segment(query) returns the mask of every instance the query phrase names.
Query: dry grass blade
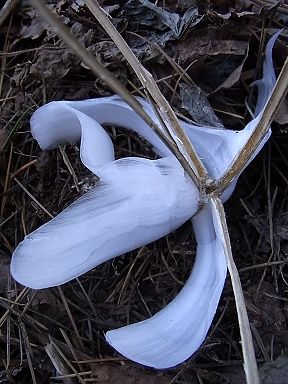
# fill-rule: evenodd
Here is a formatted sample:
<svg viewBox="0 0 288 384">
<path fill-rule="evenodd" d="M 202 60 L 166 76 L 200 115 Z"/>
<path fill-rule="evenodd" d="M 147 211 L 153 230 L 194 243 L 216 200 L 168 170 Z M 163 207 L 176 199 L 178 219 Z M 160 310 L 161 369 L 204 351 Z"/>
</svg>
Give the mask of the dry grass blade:
<svg viewBox="0 0 288 384">
<path fill-rule="evenodd" d="M 31 4 L 39 11 L 42 16 L 56 31 L 59 36 L 83 61 L 86 65 L 110 87 L 114 92 L 122 97 L 149 125 L 153 123 L 135 97 L 133 97 L 117 79 L 97 61 L 97 59 L 79 43 L 77 39 L 72 35 L 67 27 L 50 11 L 42 0 L 31 0 Z"/>
<path fill-rule="evenodd" d="M 161 117 L 172 138 L 175 142 L 178 148 L 185 157 L 195 174 L 204 182 L 207 177 L 207 172 L 197 153 L 180 124 L 172 108 L 159 89 L 157 84 L 153 77 L 143 66 L 136 57 L 128 45 L 114 26 L 96 0 L 85 0 L 86 4 L 95 17 L 112 39 L 128 62 L 151 98 L 153 99 L 157 106 Z"/>
<path fill-rule="evenodd" d="M 76 352 L 72 344 L 64 330 L 60 328 L 60 331 L 70 351 L 72 355 L 75 362 L 77 363 L 79 370 L 81 369 L 80 364 L 79 365 L 78 360 Z"/>
<path fill-rule="evenodd" d="M 0 13 L 0 25 L 2 25 L 6 19 L 16 6 L 18 2 L 18 0 L 6 0 L 5 4 L 3 5 L 1 10 Z"/>
<path fill-rule="evenodd" d="M 13 309 L 16 304 L 20 302 L 20 301 L 30 290 L 30 289 L 25 287 L 16 298 L 11 305 L 6 311 L 0 319 L 0 328 L 3 325 L 10 313 Z"/>
<path fill-rule="evenodd" d="M 65 151 L 65 148 L 64 148 L 60 146 L 59 149 L 60 152 L 62 156 L 64 162 L 67 167 L 67 168 L 73 179 L 75 187 L 78 193 L 80 192 L 79 183 L 77 176 L 71 163 Z"/>
<path fill-rule="evenodd" d="M 68 316 L 71 322 L 73 329 L 74 330 L 77 342 L 77 347 L 83 349 L 81 350 L 85 350 L 77 327 L 74 320 L 73 316 L 71 312 L 68 304 L 62 289 L 59 285 L 58 287 L 58 291 L 64 306 Z"/>
<path fill-rule="evenodd" d="M 229 168 L 217 183 L 217 189 L 219 192 L 223 192 L 234 178 L 241 173 L 259 146 L 262 140 L 268 131 L 270 125 L 273 120 L 278 108 L 286 94 L 288 89 L 288 57 L 286 60 L 278 77 L 272 92 L 265 106 L 261 117 L 254 131 L 247 142 L 245 146 L 236 157 Z"/>
<path fill-rule="evenodd" d="M 37 163 L 38 160 L 36 159 L 34 159 L 30 161 L 29 162 L 22 166 L 11 174 L 10 177 L 10 179 L 12 179 L 16 177 L 17 175 L 26 170 L 31 166 Z"/>
<path fill-rule="evenodd" d="M 65 377 L 69 376 L 70 372 L 58 351 L 55 347 L 54 343 L 52 342 L 48 344 L 44 347 L 44 348 L 51 361 L 53 365 L 57 371 L 58 372 Z M 68 378 L 64 381 L 67 384 L 72 384 L 76 382 L 72 379 Z"/>
<path fill-rule="evenodd" d="M 174 141 L 169 138 L 153 121 L 145 111 L 142 106 L 135 97 L 131 95 L 121 83 L 105 68 L 99 63 L 97 59 L 78 42 L 68 29 L 47 7 L 42 0 L 31 0 L 32 5 L 39 11 L 42 16 L 56 31 L 59 36 L 90 69 L 98 76 L 110 87 L 112 91 L 119 95 L 152 129 L 174 154 L 188 174 L 192 178 L 196 185 L 200 185 L 198 178 L 190 165 L 191 161 L 189 163 L 178 148 Z"/>
<path fill-rule="evenodd" d="M 217 224 L 218 234 L 223 246 L 231 279 L 236 306 L 241 337 L 244 364 L 244 368 L 247 384 L 260 384 L 257 365 L 248 316 L 241 284 L 237 268 L 234 262 L 231 247 L 229 234 L 226 221 L 225 213 L 222 201 L 218 197 L 212 196 L 211 201 L 212 203 L 213 217 Z"/>
<path fill-rule="evenodd" d="M 15 176 L 14 179 L 16 182 L 23 190 L 41 209 L 44 212 L 52 219 L 54 216 L 38 201 L 23 185 Z"/>
<path fill-rule="evenodd" d="M 11 166 L 12 157 L 13 151 L 13 144 L 11 144 L 10 149 L 9 158 L 7 166 L 6 175 L 4 185 L 4 191 L 3 189 L 4 195 L 1 204 L 0 213 L 2 217 L 3 215 L 7 199 L 7 196 L 4 194 L 8 191 L 9 185 L 9 177 Z"/>
<path fill-rule="evenodd" d="M 22 335 L 22 337 L 26 353 L 28 364 L 31 375 L 32 382 L 33 384 L 37 384 L 37 382 L 34 371 L 33 366 L 32 359 L 33 361 L 33 354 L 31 346 L 29 340 L 26 330 L 25 326 L 21 320 L 20 318 L 18 322 L 19 323 Z"/>
<path fill-rule="evenodd" d="M 81 377 L 79 373 L 78 373 L 70 362 L 66 357 L 64 354 L 55 342 L 52 341 L 52 344 L 54 348 L 60 357 L 62 358 L 65 363 L 71 370 L 76 376 L 79 381 L 79 383 L 84 384 L 85 382 Z"/>
</svg>

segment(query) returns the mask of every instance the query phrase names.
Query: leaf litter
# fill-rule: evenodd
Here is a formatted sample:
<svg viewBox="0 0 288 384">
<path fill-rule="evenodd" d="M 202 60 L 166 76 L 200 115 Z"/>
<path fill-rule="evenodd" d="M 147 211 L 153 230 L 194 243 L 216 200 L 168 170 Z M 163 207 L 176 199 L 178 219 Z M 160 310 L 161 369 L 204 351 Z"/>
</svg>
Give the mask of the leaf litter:
<svg viewBox="0 0 288 384">
<path fill-rule="evenodd" d="M 88 381 L 92 382 L 187 383 L 202 381 L 239 383 L 228 367 L 241 368 L 241 350 L 231 284 L 227 281 L 220 306 L 208 338 L 195 358 L 170 371 L 157 372 L 137 366 L 116 355 L 104 342 L 103 332 L 128 323 L 145 319 L 168 303 L 178 293 L 192 268 L 195 251 L 190 224 L 186 224 L 168 237 L 102 266 L 63 286 L 61 295 L 57 289 L 26 293 L 10 279 L 7 263 L 13 250 L 24 236 L 48 220 L 63 209 L 96 182 L 80 163 L 78 143 L 48 154 L 38 148 L 29 133 L 29 117 L 37 106 L 52 100 L 94 97 L 109 93 L 107 86 L 88 71 L 25 2 L 1 26 L 3 77 L 1 81 L 1 139 L 5 145 L 0 156 L 1 186 L 1 278 L 0 317 L 5 315 L 0 334 L 2 365 L 0 369 L 2 382 L 29 383 L 33 380 L 40 383 Z M 105 0 L 101 3 L 138 57 L 150 70 L 178 114 L 199 123 L 226 125 L 237 128 L 250 117 L 244 101 L 249 98 L 249 86 L 256 76 L 255 69 L 259 44 L 251 45 L 250 36 L 257 36 L 258 42 L 264 25 L 277 27 L 285 21 L 285 3 L 276 9 L 267 2 L 211 1 L 209 7 L 199 14 L 196 1 L 161 2 L 129 1 L 119 7 L 119 2 Z M 266 361 L 263 367 L 263 382 L 276 382 L 288 366 L 285 358 L 288 327 L 287 292 L 287 136 L 286 109 L 280 111 L 282 126 L 275 124 L 271 143 L 242 176 L 233 200 L 228 203 L 227 212 L 233 247 L 246 297 L 250 320 L 254 327 L 255 346 L 259 365 Z M 87 10 L 83 1 L 62 1 L 50 1 L 51 6 L 87 48 L 133 92 L 141 87 L 115 46 Z M 112 126 L 108 128 L 119 157 L 135 155 L 155 158 L 150 146 L 134 135 Z M 55 366 L 56 361 L 64 366 L 65 377 L 60 379 Z M 149 43 L 149 38 L 161 47 L 166 56 Z M 170 64 L 167 57 L 181 66 L 182 72 Z M 281 55 L 276 55 L 276 67 L 282 66 Z M 45 351 L 53 349 L 54 359 L 50 359 Z M 66 156 L 74 171 L 67 167 Z"/>
</svg>

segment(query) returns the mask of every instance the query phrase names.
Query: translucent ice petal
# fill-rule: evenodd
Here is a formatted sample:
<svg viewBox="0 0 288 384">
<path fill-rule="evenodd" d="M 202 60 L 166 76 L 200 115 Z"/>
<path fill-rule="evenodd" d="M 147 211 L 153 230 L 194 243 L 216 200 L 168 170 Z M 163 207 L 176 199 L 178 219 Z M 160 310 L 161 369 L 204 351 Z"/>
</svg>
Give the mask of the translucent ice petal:
<svg viewBox="0 0 288 384">
<path fill-rule="evenodd" d="M 198 244 L 195 264 L 191 275 L 184 287 L 174 300 L 151 318 L 119 329 L 107 332 L 106 339 L 113 347 L 123 355 L 136 362 L 159 369 L 175 366 L 189 357 L 197 350 L 204 340 L 209 329 L 217 308 L 225 281 L 227 268 L 222 246 L 218 238 L 216 237 L 209 205 L 207 205 L 200 213 L 193 218 L 193 223 Z"/>
<path fill-rule="evenodd" d="M 196 212 L 198 205 L 198 191 L 174 158 L 169 157 L 154 161 L 140 158 L 131 158 L 123 159 L 110 163 L 99 169 L 101 180 L 100 184 L 86 194 L 49 222 L 27 236 L 18 246 L 13 255 L 11 266 L 12 276 L 19 282 L 29 287 L 40 288 L 62 284 L 86 272 L 107 260 L 158 239 L 174 230 L 185 222 Z"/>
</svg>

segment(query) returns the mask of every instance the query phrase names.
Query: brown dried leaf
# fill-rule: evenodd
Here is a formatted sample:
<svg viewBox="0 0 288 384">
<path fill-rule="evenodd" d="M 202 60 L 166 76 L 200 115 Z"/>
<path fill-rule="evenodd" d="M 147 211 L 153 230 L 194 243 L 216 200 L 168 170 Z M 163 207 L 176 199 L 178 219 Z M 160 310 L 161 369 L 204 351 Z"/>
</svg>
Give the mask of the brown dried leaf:
<svg viewBox="0 0 288 384">
<path fill-rule="evenodd" d="M 236 7 L 239 9 L 248 9 L 251 15 L 260 15 L 267 18 L 270 16 L 274 17 L 283 23 L 287 23 L 288 15 L 287 17 L 288 7 L 287 2 L 282 1 L 282 2 L 275 0 L 260 0 L 256 1 L 246 0 L 236 0 Z"/>
<path fill-rule="evenodd" d="M 190 86 L 182 82 L 179 87 L 180 87 L 180 96 L 182 100 L 182 106 L 191 116 L 195 122 L 201 125 L 213 126 L 214 127 L 225 128 L 221 122 L 215 114 L 214 111 L 209 102 L 199 87 L 195 86 L 195 87 Z"/>
<path fill-rule="evenodd" d="M 181 16 L 177 13 L 165 11 L 164 7 L 160 7 L 147 0 L 129 0 L 125 5 L 125 11 L 133 21 L 132 23 L 139 28 L 144 28 L 151 31 L 150 37 L 161 46 L 164 46 L 166 42 L 172 39 L 174 40 L 180 38 L 188 28 L 201 22 L 203 17 L 198 15 L 198 11 L 197 6 L 192 6 Z"/>
<path fill-rule="evenodd" d="M 57 80 L 63 78 L 69 71 L 71 67 L 75 62 L 76 58 L 67 48 L 61 48 L 61 47 L 57 49 L 53 46 L 47 46 L 40 50 L 37 54 L 37 58 L 36 62 L 32 64 L 30 71 L 31 75 L 40 78 L 53 79 Z"/>
<path fill-rule="evenodd" d="M 247 58 L 249 50 L 249 44 L 247 47 L 246 54 L 241 63 L 226 79 L 223 83 L 218 86 L 213 92 L 213 93 L 218 91 L 223 88 L 229 88 L 239 81 L 243 68 L 245 62 Z"/>
<path fill-rule="evenodd" d="M 51 289 L 44 289 L 35 291 L 36 293 L 35 298 L 34 296 L 31 306 L 34 310 L 40 309 L 39 308 L 39 306 L 44 304 L 46 305 L 55 307 L 57 303 L 57 301 Z"/>
<path fill-rule="evenodd" d="M 288 103 L 286 99 L 284 100 L 283 100 L 279 107 L 275 117 L 274 119 L 278 124 L 283 125 L 288 123 Z"/>
<path fill-rule="evenodd" d="M 106 40 L 104 40 L 90 46 L 88 49 L 98 60 L 103 66 L 107 67 L 111 65 L 113 66 L 114 64 L 118 63 L 118 66 L 121 61 L 123 61 L 123 57 L 120 51 L 116 45 L 112 41 Z M 81 63 L 82 66 L 87 68 L 87 66 L 83 63 Z"/>
<path fill-rule="evenodd" d="M 235 55 L 239 56 L 247 54 L 247 42 L 238 40 L 219 39 L 214 36 L 218 31 L 213 29 L 209 28 L 198 36 L 193 36 L 193 38 L 187 39 L 181 42 L 177 46 L 178 50 L 178 54 L 180 62 L 185 62 L 193 60 L 198 57 L 203 56 L 214 56 L 220 54 L 231 55 Z"/>
<path fill-rule="evenodd" d="M 37 39 L 42 33 L 48 30 L 50 30 L 50 26 L 49 25 L 39 14 L 35 9 L 31 10 L 26 12 L 26 16 L 28 16 L 29 20 L 30 21 L 26 24 L 22 25 L 21 30 L 20 28 L 19 36 L 22 38 L 30 38 L 33 40 Z"/>
<path fill-rule="evenodd" d="M 260 375 L 261 383 L 264 384 L 285 384 L 287 383 L 288 373 L 288 356 L 284 355 L 283 356 L 279 356 L 275 361 L 271 362 L 264 363 L 260 370 Z"/>
</svg>

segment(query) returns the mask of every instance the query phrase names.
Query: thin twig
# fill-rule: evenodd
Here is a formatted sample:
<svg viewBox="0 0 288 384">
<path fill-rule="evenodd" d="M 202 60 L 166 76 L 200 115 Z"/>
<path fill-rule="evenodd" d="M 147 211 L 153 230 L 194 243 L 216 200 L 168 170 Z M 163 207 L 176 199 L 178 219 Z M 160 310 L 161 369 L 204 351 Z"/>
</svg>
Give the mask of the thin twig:
<svg viewBox="0 0 288 384">
<path fill-rule="evenodd" d="M 59 372 L 61 376 L 63 376 L 67 379 L 64 383 L 74 384 L 75 382 L 74 380 L 70 379 L 67 378 L 69 378 L 70 372 L 68 367 L 59 352 L 55 347 L 55 343 L 51 342 L 47 344 L 44 348 L 44 349 L 51 361 L 57 372 Z M 74 377 L 78 377 L 76 375 L 76 373 Z"/>
<path fill-rule="evenodd" d="M 3 24 L 6 19 L 16 6 L 18 2 L 18 0 L 6 0 L 6 1 L 2 7 L 1 11 L 0 12 L 0 26 Z"/>
<path fill-rule="evenodd" d="M 31 375 L 32 382 L 33 384 L 37 384 L 37 382 L 33 366 L 33 361 L 32 363 L 33 358 L 33 354 L 30 342 L 28 336 L 25 326 L 21 320 L 22 319 L 18 319 L 18 323 L 20 326 L 20 328 L 24 345 L 25 350 L 28 364 Z"/>
<path fill-rule="evenodd" d="M 224 250 L 231 279 L 237 312 L 240 331 L 244 363 L 244 368 L 247 384 L 260 384 L 257 365 L 253 344 L 252 336 L 246 307 L 242 287 L 237 268 L 233 259 L 229 234 L 226 221 L 225 213 L 222 201 L 217 196 L 211 196 L 211 205 L 213 213 L 213 218 L 216 222 L 216 226 L 219 231 L 218 235 L 221 241 Z"/>
<path fill-rule="evenodd" d="M 207 172 L 195 149 L 180 124 L 172 108 L 161 92 L 151 73 L 144 68 L 126 42 L 110 20 L 104 10 L 101 8 L 96 0 L 84 0 L 87 6 L 117 46 L 132 68 L 143 86 L 148 92 L 153 99 L 157 106 L 165 125 L 169 131 L 172 138 L 175 142 L 178 148 L 185 157 L 195 174 L 203 181 L 207 178 Z"/>
<path fill-rule="evenodd" d="M 79 183 L 77 176 L 73 167 L 66 153 L 64 148 L 61 146 L 59 146 L 59 150 L 62 156 L 64 162 L 67 167 L 69 172 L 71 175 L 72 176 L 75 187 L 78 193 L 80 192 Z"/>
<path fill-rule="evenodd" d="M 30 289 L 25 287 L 16 298 L 11 305 L 5 312 L 1 318 L 0 319 L 0 328 L 3 325 L 7 318 L 10 313 L 13 309 L 16 304 L 30 291 Z"/>
<path fill-rule="evenodd" d="M 83 47 L 75 37 L 71 33 L 65 25 L 50 11 L 42 0 L 31 0 L 32 5 L 39 11 L 42 16 L 56 31 L 59 36 L 89 68 L 117 94 L 145 121 L 174 154 L 182 166 L 198 187 L 199 181 L 195 173 L 183 155 L 178 149 L 177 145 L 170 139 L 167 136 L 150 117 L 135 97 L 130 94 L 127 90 L 107 69 L 103 67 L 93 55 Z"/>
<path fill-rule="evenodd" d="M 3 190 L 4 195 L 1 204 L 0 213 L 2 217 L 5 209 L 7 198 L 6 192 L 8 191 L 9 185 L 9 175 L 11 167 L 13 150 L 13 143 L 11 143 L 10 149 L 9 158 L 7 166 L 5 179 L 4 186 L 4 192 Z"/>
<path fill-rule="evenodd" d="M 229 168 L 219 180 L 216 184 L 217 184 L 216 188 L 218 192 L 223 192 L 229 185 L 234 178 L 241 173 L 259 146 L 261 142 L 267 133 L 270 125 L 273 120 L 279 106 L 287 93 L 288 87 L 288 57 L 286 60 L 278 77 L 272 92 L 264 108 L 260 119 L 253 132 L 245 145 L 237 155 Z"/>
<path fill-rule="evenodd" d="M 82 341 L 77 327 L 72 314 L 71 312 L 65 296 L 61 286 L 57 286 L 58 292 L 61 298 L 61 299 L 66 311 L 69 318 L 75 334 L 77 342 L 77 348 L 80 349 L 85 350 L 84 346 Z"/>
<path fill-rule="evenodd" d="M 51 218 L 53 219 L 54 217 L 37 199 L 29 192 L 19 180 L 15 177 L 14 178 L 14 179 L 16 182 L 23 190 L 43 211 L 44 212 Z"/>
<path fill-rule="evenodd" d="M 20 173 L 27 169 L 28 168 L 32 165 L 36 164 L 38 160 L 36 159 L 34 159 L 30 161 L 19 168 L 10 175 L 10 179 L 12 179 Z"/>
<path fill-rule="evenodd" d="M 79 383 L 84 384 L 85 384 L 85 382 L 81 377 L 81 373 L 78 373 L 76 370 L 61 350 L 59 346 L 53 341 L 51 339 L 51 344 L 53 345 L 54 349 L 63 360 L 66 364 L 72 371 L 76 376 L 79 381 Z"/>
</svg>

